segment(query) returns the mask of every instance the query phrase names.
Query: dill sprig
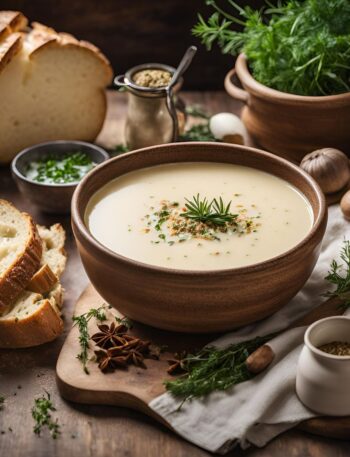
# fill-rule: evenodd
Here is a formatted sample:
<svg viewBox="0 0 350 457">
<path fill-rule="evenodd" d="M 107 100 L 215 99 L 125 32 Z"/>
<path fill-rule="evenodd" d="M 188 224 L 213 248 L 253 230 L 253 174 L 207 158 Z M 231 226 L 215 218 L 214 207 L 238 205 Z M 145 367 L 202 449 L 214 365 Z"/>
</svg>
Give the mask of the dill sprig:
<svg viewBox="0 0 350 457">
<path fill-rule="evenodd" d="M 343 301 L 342 306 L 347 309 L 350 305 L 350 240 L 344 240 L 342 249 L 341 250 L 340 257 L 344 264 L 339 264 L 335 259 L 331 261 L 330 269 L 325 279 L 331 283 L 331 284 L 336 286 L 334 290 L 326 292 L 325 296 L 329 298 L 338 298 Z"/>
<path fill-rule="evenodd" d="M 73 316 L 73 327 L 78 325 L 79 335 L 79 341 L 81 352 L 76 357 L 81 361 L 84 370 L 86 374 L 90 374 L 87 368 L 88 357 L 89 341 L 90 337 L 88 331 L 88 323 L 92 318 L 96 318 L 99 322 L 106 320 L 105 310 L 105 306 L 102 306 L 96 309 L 92 308 L 87 312 L 81 315 L 77 316 Z"/>
<path fill-rule="evenodd" d="M 60 431 L 60 427 L 58 423 L 58 419 L 53 420 L 50 412 L 55 412 L 56 409 L 51 401 L 50 395 L 46 390 L 46 396 L 42 396 L 36 399 L 35 398 L 34 406 L 32 409 L 32 416 L 35 421 L 35 424 L 33 430 L 35 434 L 40 435 L 42 428 L 46 426 L 48 428 L 53 439 L 57 438 L 61 432 Z"/>
<path fill-rule="evenodd" d="M 242 7 L 232 0 L 227 0 L 227 11 L 220 7 L 216 0 L 207 0 L 206 4 L 211 6 L 215 11 L 207 21 L 199 14 L 199 21 L 192 30 L 193 34 L 201 39 L 209 51 L 214 43 L 218 44 L 223 53 L 234 55 L 245 52 L 255 79 L 268 86 L 284 92 L 302 95 L 331 95 L 350 91 L 350 4 L 349 0 L 289 0 L 285 2 L 278 2 L 274 7 L 268 0 L 266 7 L 258 11 L 248 6 Z M 242 30 L 234 30 L 237 23 Z"/>
<path fill-rule="evenodd" d="M 210 223 L 216 225 L 223 225 L 236 219 L 238 215 L 230 213 L 231 200 L 226 206 L 221 197 L 217 200 L 215 197 L 211 202 L 205 196 L 202 200 L 198 193 L 197 196 L 193 196 L 191 200 L 185 198 L 186 202 L 185 207 L 188 210 L 180 214 L 183 217 L 191 219 L 199 222 Z"/>
<path fill-rule="evenodd" d="M 188 371 L 185 375 L 174 380 L 168 381 L 164 383 L 167 390 L 177 397 L 181 397 L 184 400 L 205 396 L 214 391 L 225 390 L 234 385 L 251 379 L 254 375 L 248 371 L 245 363 L 248 356 L 275 335 L 268 335 L 264 337 L 257 337 L 251 340 L 231 345 L 223 349 L 207 346 L 195 354 L 191 354 L 181 361 Z"/>
</svg>

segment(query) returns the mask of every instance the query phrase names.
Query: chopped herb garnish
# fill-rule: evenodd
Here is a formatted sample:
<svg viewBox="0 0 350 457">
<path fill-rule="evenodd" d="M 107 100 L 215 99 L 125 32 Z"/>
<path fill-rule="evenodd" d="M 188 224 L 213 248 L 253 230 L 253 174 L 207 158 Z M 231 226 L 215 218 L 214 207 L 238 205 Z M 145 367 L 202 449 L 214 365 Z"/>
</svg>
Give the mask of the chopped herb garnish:
<svg viewBox="0 0 350 457">
<path fill-rule="evenodd" d="M 87 154 L 82 152 L 74 152 L 70 154 L 58 155 L 52 154 L 38 160 L 30 162 L 26 175 L 29 178 L 40 183 L 55 184 L 72 183 L 81 180 L 83 176 L 95 166 L 95 164 Z"/>
<path fill-rule="evenodd" d="M 198 193 L 191 201 L 186 198 L 184 207 L 180 208 L 180 203 L 163 200 L 160 202 L 161 208 L 149 215 L 147 224 L 148 228 L 141 230 L 145 233 L 151 232 L 152 227 L 158 234 L 158 238 L 164 240 L 171 246 L 176 242 L 180 243 L 195 238 L 220 241 L 219 233 L 225 233 L 230 234 L 237 233 L 239 236 L 245 233 L 251 233 L 259 225 L 254 222 L 255 216 L 247 216 L 247 211 L 241 204 L 237 214 L 232 214 L 230 211 L 231 202 L 225 204 L 221 196 L 210 201 L 206 198 L 201 199 Z M 151 243 L 158 245 L 159 241 L 151 240 Z"/>
<path fill-rule="evenodd" d="M 47 427 L 53 439 L 55 439 L 59 436 L 60 432 L 60 427 L 58 423 L 58 419 L 53 420 L 50 412 L 56 411 L 56 409 L 51 401 L 50 393 L 46 392 L 46 396 L 42 396 L 36 399 L 35 400 L 34 406 L 32 409 L 32 416 L 35 421 L 34 429 L 33 430 L 35 434 L 40 435 L 43 427 Z"/>
</svg>

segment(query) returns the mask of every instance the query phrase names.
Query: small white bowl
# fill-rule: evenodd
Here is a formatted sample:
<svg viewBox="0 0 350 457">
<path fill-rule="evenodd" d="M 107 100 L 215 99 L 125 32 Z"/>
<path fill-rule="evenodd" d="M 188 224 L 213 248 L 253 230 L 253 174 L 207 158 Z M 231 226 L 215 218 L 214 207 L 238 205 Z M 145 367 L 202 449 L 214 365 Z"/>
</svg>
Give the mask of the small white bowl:
<svg viewBox="0 0 350 457">
<path fill-rule="evenodd" d="M 319 320 L 310 326 L 306 331 L 304 339 L 305 344 L 300 356 L 297 369 L 296 388 L 297 395 L 303 404 L 312 410 L 322 415 L 341 416 L 345 416 L 350 415 L 350 356 L 339 356 L 326 353 L 317 348 L 322 345 L 335 341 L 350 342 L 350 317 L 338 316 Z"/>
</svg>

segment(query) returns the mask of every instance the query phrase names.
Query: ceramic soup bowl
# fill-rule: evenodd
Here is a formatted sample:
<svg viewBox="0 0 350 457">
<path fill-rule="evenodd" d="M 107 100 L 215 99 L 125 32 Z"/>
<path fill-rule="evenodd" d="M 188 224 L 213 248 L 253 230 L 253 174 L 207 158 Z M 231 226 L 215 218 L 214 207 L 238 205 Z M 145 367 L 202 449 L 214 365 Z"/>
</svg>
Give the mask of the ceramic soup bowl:
<svg viewBox="0 0 350 457">
<path fill-rule="evenodd" d="M 323 415 L 344 416 L 350 415 L 350 397 L 349 393 L 350 379 L 350 356 L 339 356 L 327 353 L 317 348 L 325 344 L 337 341 L 350 343 L 350 317 L 338 316 L 319 320 L 310 326 L 305 333 L 305 344 L 300 357 L 297 370 L 296 391 L 299 398 L 307 407 L 316 412 Z"/>
<path fill-rule="evenodd" d="M 327 214 L 324 196 L 315 181 L 297 166 L 272 154 L 248 147 L 218 143 L 175 143 L 141 149 L 112 159 L 97 167 L 81 181 L 72 199 L 72 226 L 82 261 L 93 286 L 107 302 L 132 319 L 149 325 L 168 330 L 188 332 L 210 332 L 227 330 L 257 321 L 274 313 L 290 300 L 300 289 L 311 274 L 319 254 L 327 220 Z M 283 179 L 301 191 L 310 204 L 313 215 L 312 228 L 297 245 L 274 258 L 244 267 L 205 271 L 178 269 L 152 265 L 133 260 L 110 250 L 95 239 L 87 227 L 84 217 L 88 203 L 94 193 L 110 181 L 129 172 L 162 164 L 169 164 L 181 162 L 211 162 L 242 165 L 265 171 Z"/>
</svg>

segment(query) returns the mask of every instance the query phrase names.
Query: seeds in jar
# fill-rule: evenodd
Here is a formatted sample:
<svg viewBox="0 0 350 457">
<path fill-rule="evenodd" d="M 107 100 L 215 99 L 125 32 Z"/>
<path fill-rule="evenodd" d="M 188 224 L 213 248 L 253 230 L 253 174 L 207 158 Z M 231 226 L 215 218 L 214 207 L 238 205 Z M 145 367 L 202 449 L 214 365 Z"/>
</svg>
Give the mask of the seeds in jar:
<svg viewBox="0 0 350 457">
<path fill-rule="evenodd" d="M 319 349 L 324 352 L 332 355 L 341 356 L 350 356 L 350 343 L 348 342 L 334 341 L 323 345 L 318 348 Z"/>
<path fill-rule="evenodd" d="M 167 86 L 170 82 L 172 76 L 170 72 L 162 70 L 154 69 L 150 69 L 148 70 L 142 70 L 138 72 L 133 75 L 133 80 L 136 85 L 143 87 L 156 88 L 163 87 Z"/>
</svg>

